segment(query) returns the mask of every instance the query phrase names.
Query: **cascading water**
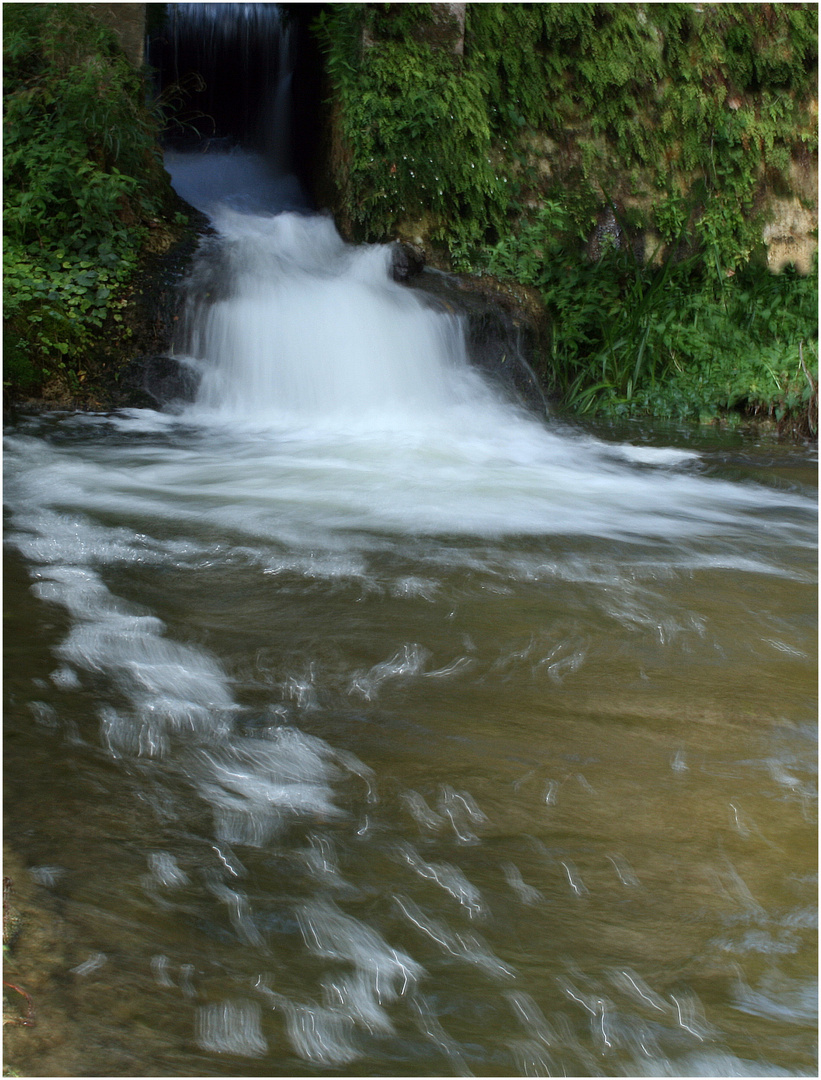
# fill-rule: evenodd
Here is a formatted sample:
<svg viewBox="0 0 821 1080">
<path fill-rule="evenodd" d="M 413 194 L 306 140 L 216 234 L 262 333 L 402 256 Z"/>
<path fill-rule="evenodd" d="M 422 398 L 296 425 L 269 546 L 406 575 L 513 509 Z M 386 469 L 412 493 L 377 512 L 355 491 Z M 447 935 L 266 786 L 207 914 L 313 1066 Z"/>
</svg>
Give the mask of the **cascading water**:
<svg viewBox="0 0 821 1080">
<path fill-rule="evenodd" d="M 282 169 L 237 150 L 171 158 L 176 183 L 212 217 L 213 230 L 192 272 L 178 350 L 202 375 L 197 400 L 179 411 L 21 419 L 5 443 L 10 618 L 20 659 L 8 676 L 7 833 L 24 833 L 34 881 L 69 929 L 55 972 L 71 979 L 71 1039 L 39 1046 L 38 1066 L 56 1074 L 315 1075 L 331 1069 L 362 1075 L 770 1075 L 813 1071 L 815 514 L 807 452 L 685 437 L 671 448 L 652 438 L 619 444 L 526 413 L 501 400 L 468 363 L 460 320 L 430 309 L 388 275 L 388 249 L 344 245 L 327 218 L 309 213 Z M 51 800 L 83 809 L 67 820 Z M 34 611 L 21 580 L 33 578 Z"/>
<path fill-rule="evenodd" d="M 248 212 L 307 208 L 308 201 L 294 171 L 291 91 L 297 47 L 291 22 L 276 4 L 169 4 L 168 24 L 150 51 L 166 89 L 181 85 L 187 118 L 166 152 L 166 166 L 181 197 L 208 214 L 227 204 Z"/>
</svg>

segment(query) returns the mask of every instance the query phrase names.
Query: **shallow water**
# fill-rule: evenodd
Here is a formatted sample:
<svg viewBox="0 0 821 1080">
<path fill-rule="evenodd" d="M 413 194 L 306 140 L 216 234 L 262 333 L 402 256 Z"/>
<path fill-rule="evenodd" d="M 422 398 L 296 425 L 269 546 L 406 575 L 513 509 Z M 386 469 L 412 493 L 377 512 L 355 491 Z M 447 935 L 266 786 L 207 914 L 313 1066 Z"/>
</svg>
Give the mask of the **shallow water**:
<svg viewBox="0 0 821 1080">
<path fill-rule="evenodd" d="M 182 412 L 21 418 L 6 434 L 6 840 L 24 854 L 43 904 L 63 921 L 65 945 L 43 999 L 53 1021 L 14 1043 L 14 1068 L 26 1075 L 774 1075 L 816 1073 L 816 526 L 814 454 L 761 440 L 642 430 L 640 437 L 604 435 L 527 415 L 497 399 L 465 362 L 458 321 L 437 317 L 387 279 L 384 251 L 352 252 L 313 218 L 246 219 L 224 215 L 221 246 L 203 258 L 230 268 L 225 295 L 202 303 L 193 285 L 189 357 L 205 374 L 200 400 Z"/>
</svg>

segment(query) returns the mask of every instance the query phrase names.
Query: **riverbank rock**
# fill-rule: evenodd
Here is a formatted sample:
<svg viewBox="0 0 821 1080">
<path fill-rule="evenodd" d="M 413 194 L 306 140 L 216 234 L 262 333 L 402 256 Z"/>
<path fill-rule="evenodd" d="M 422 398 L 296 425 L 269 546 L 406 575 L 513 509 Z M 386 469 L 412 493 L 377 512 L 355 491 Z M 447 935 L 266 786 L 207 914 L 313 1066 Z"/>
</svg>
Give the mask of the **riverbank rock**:
<svg viewBox="0 0 821 1080">
<path fill-rule="evenodd" d="M 104 406 L 160 408 L 175 401 L 191 401 L 195 395 L 199 376 L 190 365 L 172 355 L 176 331 L 181 312 L 182 295 L 180 286 L 190 271 L 192 261 L 210 227 L 205 217 L 183 203 L 190 223 L 181 235 L 146 254 L 132 285 L 128 304 L 122 315 L 128 336 L 127 341 L 118 341 L 119 361 L 112 356 L 102 374 L 100 395 Z"/>
<path fill-rule="evenodd" d="M 425 267 L 407 279 L 406 283 L 437 309 L 460 315 L 464 320 L 467 352 L 470 362 L 485 373 L 511 399 L 541 414 L 548 409 L 548 401 L 539 373 L 543 371 L 543 359 L 547 351 L 549 324 L 538 294 L 533 290 L 500 282 L 493 278 L 451 274 Z"/>
<path fill-rule="evenodd" d="M 201 375 L 188 363 L 172 355 L 135 356 L 122 370 L 118 384 L 117 403 L 119 407 L 146 408 L 159 409 L 175 403 L 186 403 L 194 400 Z"/>
<path fill-rule="evenodd" d="M 426 258 L 423 249 L 407 242 L 398 241 L 392 245 L 391 273 L 394 280 L 399 283 L 406 283 L 421 273 L 425 266 Z"/>
</svg>

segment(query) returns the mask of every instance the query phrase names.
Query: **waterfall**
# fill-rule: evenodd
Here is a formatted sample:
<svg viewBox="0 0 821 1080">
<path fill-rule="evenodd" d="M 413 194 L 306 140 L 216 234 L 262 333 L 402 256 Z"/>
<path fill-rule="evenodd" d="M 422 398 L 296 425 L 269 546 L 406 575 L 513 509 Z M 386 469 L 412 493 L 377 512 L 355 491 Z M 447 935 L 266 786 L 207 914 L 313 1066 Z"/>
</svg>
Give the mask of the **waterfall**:
<svg viewBox="0 0 821 1080">
<path fill-rule="evenodd" d="M 294 171 L 292 116 L 292 87 L 297 48 L 292 25 L 278 4 L 244 4 L 169 4 L 167 26 L 150 51 L 160 87 L 181 97 L 180 114 L 167 139 L 165 163 L 177 192 L 190 204 L 210 215 L 223 205 L 247 212 L 266 212 L 308 208 L 309 201 Z"/>
<path fill-rule="evenodd" d="M 202 373 L 197 400 L 184 410 L 182 420 L 214 434 L 173 480 L 191 493 L 203 482 L 234 523 L 243 515 L 249 528 L 320 547 L 338 547 L 342 533 L 359 543 L 374 530 L 410 535 L 582 535 L 628 539 L 637 544 L 721 535 L 727 543 L 748 529 L 747 515 L 760 505 L 760 491 L 699 477 L 686 469 L 699 459 L 687 450 L 647 446 L 613 446 L 525 412 L 502 399 L 468 362 L 461 318 L 426 306 L 416 293 L 390 279 L 388 247 L 379 245 L 354 247 L 343 242 L 327 216 L 292 212 L 244 213 L 222 202 L 212 210 L 213 229 L 193 269 L 180 334 L 179 351 Z M 233 447 L 233 460 L 208 471 L 206 461 L 217 462 L 219 445 Z M 790 505 L 771 492 L 768 500 Z"/>
<path fill-rule="evenodd" d="M 310 212 L 297 181 L 252 149 L 241 145 L 224 152 L 169 153 L 167 163 L 178 191 L 210 216 L 213 232 L 205 239 L 191 273 L 176 349 L 201 375 L 197 399 L 184 413 L 185 422 L 220 429 L 243 461 L 250 448 L 252 459 L 219 497 L 247 496 L 250 519 L 260 510 L 262 489 L 276 527 L 335 546 L 339 529 L 385 529 L 408 533 L 478 535 L 567 533 L 639 539 L 744 531 L 744 515 L 758 504 L 759 493 L 671 470 L 696 461 L 696 454 L 662 447 L 614 447 L 524 412 L 502 399 L 469 363 L 461 317 L 431 308 L 413 291 L 391 280 L 389 246 L 345 244 L 328 216 Z M 255 5 L 180 5 L 176 25 L 202 34 L 213 67 L 223 41 L 243 38 L 238 29 L 253 26 Z M 287 115 L 291 63 L 282 61 L 263 112 Z M 269 53 L 280 57 L 282 19 L 265 8 Z"/>
<path fill-rule="evenodd" d="M 169 148 L 165 162 L 178 193 L 209 216 L 216 235 L 204 242 L 192 273 L 177 350 L 202 370 L 201 390 L 193 414 L 242 418 L 311 416 L 314 421 L 345 418 L 391 426 L 398 422 L 424 424 L 443 411 L 491 400 L 491 394 L 466 361 L 463 329 L 457 317 L 432 311 L 415 294 L 389 279 L 390 248 L 378 245 L 356 247 L 343 243 L 329 218 L 309 212 L 308 201 L 291 169 L 291 95 L 295 58 L 293 30 L 277 5 L 231 4 L 171 4 L 167 29 L 175 75 L 182 78 L 188 70 L 203 71 L 208 84 L 202 106 L 221 118 L 226 108 L 214 96 L 228 77 L 226 63 L 237 65 L 241 91 L 232 95 L 245 111 L 232 127 L 237 139 L 199 142 L 194 149 Z M 247 87 L 257 86 L 260 98 L 251 106 L 247 101 Z M 265 75 L 254 73 L 261 63 Z"/>
<path fill-rule="evenodd" d="M 463 324 L 392 280 L 387 246 L 344 244 L 329 218 L 312 212 L 277 137 L 259 140 L 257 120 L 288 115 L 292 73 L 274 5 L 172 5 L 171 18 L 182 77 L 197 34 L 207 74 L 261 48 L 274 73 L 250 125 L 226 126 L 224 145 L 173 146 L 167 158 L 177 189 L 211 218 L 187 283 L 176 352 L 201 373 L 197 400 L 177 409 L 28 415 L 10 426 L 5 443 L 8 642 L 6 729 L 7 838 L 51 917 L 58 913 L 61 947 L 43 962 L 61 1000 L 38 995 L 72 1039 L 15 1042 L 20 1075 L 106 1075 L 112 1071 L 172 1075 L 811 1075 L 816 1061 L 817 508 L 814 464 L 805 450 L 693 432 L 655 433 L 644 423 L 619 445 L 503 401 L 468 361 Z M 30 964 L 27 944 L 10 962 Z"/>
<path fill-rule="evenodd" d="M 235 141 L 265 151 L 281 172 L 290 167 L 290 131 L 289 88 L 293 72 L 295 44 L 289 19 L 278 4 L 206 3 L 169 3 L 166 28 L 150 50 L 153 64 L 158 71 L 161 85 L 179 86 L 186 122 L 199 138 Z"/>
<path fill-rule="evenodd" d="M 195 277 L 184 327 L 184 351 L 198 360 L 204 371 L 198 402 L 202 408 L 243 416 L 270 414 L 358 420 L 403 416 L 408 422 L 460 404 L 489 399 L 489 394 L 466 364 L 463 328 L 458 318 L 430 310 L 410 291 L 389 279 L 390 250 L 383 246 L 350 247 L 340 239 L 329 218 L 291 213 L 267 216 L 246 215 L 225 209 L 214 218 L 220 239 L 205 256 Z"/>
</svg>

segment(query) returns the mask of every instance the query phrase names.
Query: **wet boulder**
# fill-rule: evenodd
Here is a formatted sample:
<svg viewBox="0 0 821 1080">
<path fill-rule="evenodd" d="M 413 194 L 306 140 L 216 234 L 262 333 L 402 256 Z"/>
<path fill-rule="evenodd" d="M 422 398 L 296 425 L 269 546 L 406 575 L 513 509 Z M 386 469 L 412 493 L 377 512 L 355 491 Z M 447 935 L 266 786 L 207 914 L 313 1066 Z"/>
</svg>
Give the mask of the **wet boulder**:
<svg viewBox="0 0 821 1080">
<path fill-rule="evenodd" d="M 176 357 L 163 355 L 135 356 L 120 372 L 116 404 L 120 407 L 161 409 L 166 406 L 194 401 L 201 376 L 190 363 Z"/>
<path fill-rule="evenodd" d="M 547 407 L 545 392 L 537 372 L 543 368 L 549 329 L 541 301 L 534 292 L 499 282 L 493 278 L 450 274 L 430 268 L 424 268 L 405 281 L 432 306 L 461 316 L 464 322 L 468 360 L 481 370 L 511 399 L 543 414 Z"/>
<path fill-rule="evenodd" d="M 425 266 L 426 259 L 424 251 L 418 246 L 405 242 L 396 242 L 392 247 L 391 257 L 392 255 L 391 270 L 393 279 L 400 283 L 406 283 L 421 273 Z"/>
</svg>

